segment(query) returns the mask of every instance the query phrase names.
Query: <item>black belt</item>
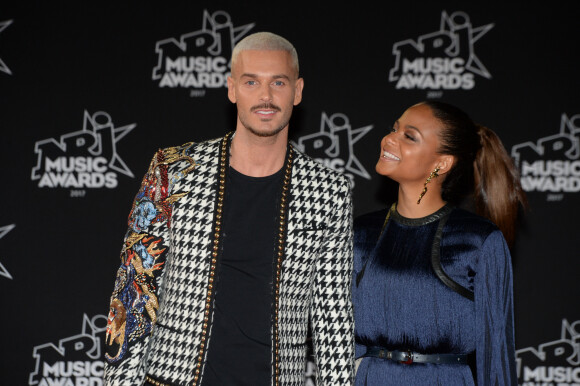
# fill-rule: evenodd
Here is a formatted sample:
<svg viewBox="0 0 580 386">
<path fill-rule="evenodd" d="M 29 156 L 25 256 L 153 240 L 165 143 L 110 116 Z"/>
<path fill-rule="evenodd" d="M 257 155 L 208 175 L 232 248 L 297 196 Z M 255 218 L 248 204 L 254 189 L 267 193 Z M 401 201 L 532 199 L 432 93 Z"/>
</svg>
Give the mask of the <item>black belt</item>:
<svg viewBox="0 0 580 386">
<path fill-rule="evenodd" d="M 392 351 L 379 347 L 368 347 L 365 357 L 376 357 L 396 361 L 404 364 L 421 363 L 450 364 L 467 364 L 467 354 L 424 354 L 408 351 L 398 351 L 396 350 Z"/>
</svg>

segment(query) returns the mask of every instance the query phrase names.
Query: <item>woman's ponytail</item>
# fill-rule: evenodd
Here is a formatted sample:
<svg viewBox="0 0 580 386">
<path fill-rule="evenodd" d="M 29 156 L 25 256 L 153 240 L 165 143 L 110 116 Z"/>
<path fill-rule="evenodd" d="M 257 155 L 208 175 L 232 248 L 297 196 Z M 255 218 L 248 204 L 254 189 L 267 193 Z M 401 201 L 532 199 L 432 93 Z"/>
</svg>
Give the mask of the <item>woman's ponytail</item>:
<svg viewBox="0 0 580 386">
<path fill-rule="evenodd" d="M 476 124 L 465 112 L 458 108 L 445 102 L 430 100 L 423 103 L 430 107 L 434 115 L 443 125 L 440 135 L 439 153 L 453 155 L 455 159 L 454 165 L 448 172 L 442 183 L 441 190 L 442 197 L 445 201 L 458 205 L 466 197 L 473 194 L 476 213 L 493 221 L 502 232 L 508 244 L 512 246 L 515 238 L 517 221 L 519 210 L 527 207 L 527 200 L 521 185 L 517 169 L 498 136 L 490 129 Z"/>
<path fill-rule="evenodd" d="M 516 231 L 516 222 L 520 208 L 527 206 L 527 200 L 521 185 L 518 171 L 498 136 L 491 130 L 486 127 L 478 125 L 478 131 L 481 146 L 474 159 L 474 181 L 475 185 L 474 194 L 475 208 L 477 213 L 492 220 L 500 229 L 509 245 L 514 243 Z"/>
</svg>

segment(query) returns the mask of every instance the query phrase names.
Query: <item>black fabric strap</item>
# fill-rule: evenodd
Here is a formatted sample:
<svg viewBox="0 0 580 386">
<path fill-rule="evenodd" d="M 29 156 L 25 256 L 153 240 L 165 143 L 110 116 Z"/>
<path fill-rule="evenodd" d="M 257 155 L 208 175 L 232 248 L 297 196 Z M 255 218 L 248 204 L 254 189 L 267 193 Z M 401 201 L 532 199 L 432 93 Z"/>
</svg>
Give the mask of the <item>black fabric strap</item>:
<svg viewBox="0 0 580 386">
<path fill-rule="evenodd" d="M 391 206 L 387 214 L 377 240 L 377 243 L 383 233 L 392 214 L 395 212 L 396 208 L 396 202 L 391 205 Z M 368 259 L 367 259 L 364 264 L 360 272 L 357 274 L 356 279 L 356 285 L 358 286 L 365 273 L 366 267 L 368 263 Z"/>
<path fill-rule="evenodd" d="M 456 292 L 470 300 L 474 301 L 474 293 L 468 289 L 462 286 L 449 277 L 444 270 L 441 264 L 440 255 L 440 245 L 443 228 L 450 214 L 448 214 L 440 219 L 434 239 L 432 248 L 431 261 L 432 267 L 435 273 L 442 282 Z"/>
</svg>

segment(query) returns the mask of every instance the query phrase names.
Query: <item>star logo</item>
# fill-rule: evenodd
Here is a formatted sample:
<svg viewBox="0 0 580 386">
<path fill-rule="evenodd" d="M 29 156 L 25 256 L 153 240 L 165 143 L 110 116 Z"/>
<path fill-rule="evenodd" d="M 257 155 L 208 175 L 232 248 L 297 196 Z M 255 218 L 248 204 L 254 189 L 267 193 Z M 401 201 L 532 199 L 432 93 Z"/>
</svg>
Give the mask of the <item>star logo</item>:
<svg viewBox="0 0 580 386">
<path fill-rule="evenodd" d="M 292 142 L 296 148 L 329 167 L 343 173 L 354 175 L 367 179 L 371 178 L 369 174 L 355 155 L 354 146 L 359 140 L 374 127 L 371 125 L 353 129 L 348 118 L 345 114 L 336 113 L 329 116 L 324 112 L 322 112 L 320 127 L 320 131 L 316 133 L 300 137 L 297 142 Z"/>
<path fill-rule="evenodd" d="M 11 70 L 8 67 L 0 57 L 0 71 L 4 72 L 10 75 L 12 74 Z M 0 33 L 9 26 L 12 22 L 12 20 L 8 20 L 6 21 L 0 22 Z"/>
<path fill-rule="evenodd" d="M 6 234 L 12 230 L 15 226 L 16 225 L 13 224 L 1 227 L 0 228 L 0 239 L 2 239 Z M 9 279 L 13 279 L 13 278 L 4 266 L 0 262 L 0 275 Z"/>
<path fill-rule="evenodd" d="M 474 44 L 493 27 L 493 23 L 488 24 L 478 27 L 473 27 L 467 14 L 463 12 L 456 12 L 450 16 L 443 10 L 441 20 L 441 34 L 446 33 L 454 37 L 453 45 L 448 48 L 449 56 L 454 56 L 461 55 L 464 49 L 463 44 L 467 44 L 468 59 L 465 68 L 472 72 L 489 79 L 491 75 L 474 52 Z"/>
<path fill-rule="evenodd" d="M 107 315 L 96 315 L 90 318 L 87 314 L 83 314 L 81 333 L 62 338 L 56 342 L 51 342 L 39 345 L 33 347 L 32 356 L 35 360 L 35 368 L 29 375 L 29 385 L 49 385 L 60 384 L 75 385 L 102 384 L 99 382 L 93 383 L 93 380 L 102 378 L 103 364 L 101 353 L 101 346 L 103 345 L 107 322 Z M 77 366 L 74 371 L 66 371 L 73 362 Z"/>
<path fill-rule="evenodd" d="M 580 361 L 577 350 L 578 344 L 580 337 L 580 319 L 570 322 L 566 319 L 562 319 L 559 338 L 555 336 L 553 340 L 543 342 L 536 347 L 532 346 L 516 350 L 516 364 L 519 381 L 524 381 L 518 384 L 533 384 L 549 379 L 542 379 L 542 373 L 547 378 L 546 372 L 546 368 L 561 369 L 561 374 L 570 374 L 568 379 L 563 378 L 564 384 L 572 384 L 577 381 L 578 368 Z M 546 384 L 550 384 L 549 380 Z"/>
<path fill-rule="evenodd" d="M 156 43 L 155 51 L 158 57 L 157 65 L 153 70 L 152 80 L 159 81 L 159 86 L 173 88 L 177 87 L 190 88 L 197 90 L 216 89 L 226 87 L 229 73 L 229 62 L 231 53 L 235 44 L 246 35 L 255 24 L 253 23 L 235 27 L 231 17 L 227 12 L 221 11 L 210 13 L 205 9 L 203 15 L 202 28 L 182 35 L 178 38 L 172 38 L 161 40 Z M 204 92 L 191 94 L 198 96 L 204 96 Z"/>
<path fill-rule="evenodd" d="M 37 164 L 32 170 L 31 180 L 40 180 L 39 187 L 64 187 L 79 188 L 90 187 L 95 188 L 104 186 L 112 188 L 117 185 L 115 172 L 134 178 L 133 174 L 117 152 L 117 143 L 136 127 L 136 123 L 115 128 L 111 117 L 108 113 L 101 111 L 91 114 L 84 110 L 83 129 L 63 135 L 58 139 L 52 138 L 36 141 L 34 151 L 38 155 Z"/>
<path fill-rule="evenodd" d="M 98 112 L 92 115 L 90 115 L 85 109 L 84 114 L 83 132 L 92 133 L 95 138 L 102 139 L 99 132 L 103 130 L 110 130 L 112 142 L 111 144 L 112 156 L 109 163 L 109 167 L 117 171 L 130 177 L 134 177 L 132 172 L 118 154 L 116 150 L 116 143 L 118 142 L 137 126 L 135 124 L 131 124 L 115 128 L 113 124 L 110 115 L 104 112 Z M 95 155 L 99 155 L 103 153 L 102 141 L 100 139 L 91 150 Z"/>
<path fill-rule="evenodd" d="M 564 193 L 570 193 L 577 194 L 580 190 L 580 114 L 569 116 L 564 112 L 561 117 L 559 132 L 539 138 L 514 145 L 511 150 L 511 155 L 520 172 L 520 176 L 523 189 L 527 192 L 536 191 L 546 193 L 546 201 L 561 201 L 564 197 Z"/>
<path fill-rule="evenodd" d="M 570 117 L 564 112 L 561 117 L 559 133 L 540 138 L 536 142 L 530 141 L 512 146 L 511 155 L 519 166 L 523 158 L 528 159 L 543 157 L 546 159 L 563 159 L 576 160 L 580 158 L 580 127 L 576 121 L 580 122 L 580 113 Z"/>
<path fill-rule="evenodd" d="M 416 40 L 408 39 L 397 42 L 393 45 L 392 53 L 395 57 L 395 64 L 389 74 L 389 81 L 397 83 L 397 88 L 442 89 L 469 89 L 474 87 L 474 74 L 490 80 L 492 76 L 476 54 L 474 48 L 476 43 L 495 26 L 491 23 L 474 28 L 467 13 L 458 11 L 450 14 L 443 10 L 441 17 L 439 30 L 419 36 Z"/>
</svg>

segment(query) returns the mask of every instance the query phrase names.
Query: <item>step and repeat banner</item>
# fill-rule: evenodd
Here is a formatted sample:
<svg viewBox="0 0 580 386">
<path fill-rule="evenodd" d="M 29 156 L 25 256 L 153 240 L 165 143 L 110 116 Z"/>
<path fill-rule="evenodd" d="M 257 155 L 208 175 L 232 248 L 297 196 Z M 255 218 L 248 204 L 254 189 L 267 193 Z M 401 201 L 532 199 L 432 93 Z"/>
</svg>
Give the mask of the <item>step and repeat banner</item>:
<svg viewBox="0 0 580 386">
<path fill-rule="evenodd" d="M 381 139 L 406 107 L 425 99 L 438 99 L 459 105 L 477 121 L 496 131 L 518 166 L 531 207 L 522 220 L 513 254 L 518 374 L 520 385 L 580 385 L 580 255 L 578 246 L 580 209 L 580 45 L 579 12 L 572 4 L 551 2 L 540 6 L 482 2 L 386 2 L 381 10 L 367 3 L 326 6 L 316 4 L 277 6 L 260 2 L 213 1 L 146 3 L 105 2 L 75 3 L 4 1 L 0 6 L 0 173 L 0 274 L 2 350 L 1 385 L 102 385 L 104 329 L 129 210 L 152 155 L 160 148 L 218 137 L 235 128 L 235 107 L 227 100 L 226 83 L 232 46 L 247 34 L 267 30 L 288 38 L 298 50 L 301 72 L 305 81 L 304 98 L 292 117 L 289 134 L 294 145 L 324 164 L 347 175 L 352 180 L 355 216 L 384 207 L 396 198 L 396 186 L 374 171 Z M 305 384 L 314 386 L 316 367 L 312 361 L 305 370 Z"/>
</svg>

